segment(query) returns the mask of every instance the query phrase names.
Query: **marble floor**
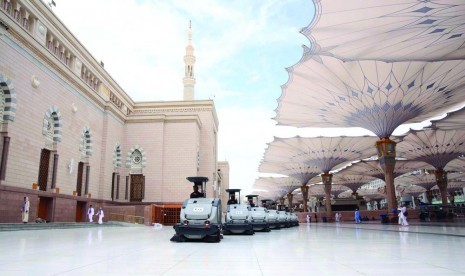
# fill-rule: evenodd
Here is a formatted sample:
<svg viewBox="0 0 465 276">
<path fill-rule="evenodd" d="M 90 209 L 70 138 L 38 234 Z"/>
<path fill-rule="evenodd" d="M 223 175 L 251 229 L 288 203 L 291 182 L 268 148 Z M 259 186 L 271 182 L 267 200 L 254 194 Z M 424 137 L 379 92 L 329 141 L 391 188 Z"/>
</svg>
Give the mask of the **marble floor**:
<svg viewBox="0 0 465 276">
<path fill-rule="evenodd" d="M 378 222 L 370 224 L 302 224 L 298 227 L 274 231 L 267 233 L 257 233 L 253 236 L 225 236 L 221 242 L 216 244 L 202 243 L 174 243 L 169 241 L 174 232 L 172 227 L 155 228 L 146 226 L 110 227 L 0 232 L 0 275 L 161 275 L 341 275 L 456 275 L 465 274 L 465 263 L 463 259 L 465 244 L 465 228 L 457 227 L 414 225 L 407 227 L 401 227 L 394 225 L 383 225 Z"/>
</svg>

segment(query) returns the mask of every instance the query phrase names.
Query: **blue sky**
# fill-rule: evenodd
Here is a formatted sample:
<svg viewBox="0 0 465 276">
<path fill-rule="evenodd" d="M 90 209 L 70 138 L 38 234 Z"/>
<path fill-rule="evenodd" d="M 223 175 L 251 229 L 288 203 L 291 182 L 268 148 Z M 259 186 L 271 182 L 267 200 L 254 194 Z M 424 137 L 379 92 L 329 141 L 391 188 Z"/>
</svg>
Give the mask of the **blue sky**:
<svg viewBox="0 0 465 276">
<path fill-rule="evenodd" d="M 298 32 L 303 27 L 308 25 L 314 13 L 311 0 L 278 0 L 260 1 L 244 0 L 234 1 L 202 0 L 198 1 L 100 0 L 55 0 L 57 5 L 53 9 L 60 19 L 91 53 L 99 61 L 103 61 L 108 72 L 135 101 L 172 100 L 181 100 L 183 91 L 182 79 L 184 71 L 183 57 L 186 51 L 188 22 L 192 19 L 193 41 L 197 60 L 195 70 L 197 84 L 195 89 L 196 99 L 214 99 L 220 121 L 219 132 L 219 160 L 227 160 L 230 164 L 230 188 L 243 188 L 248 193 L 258 175 L 257 169 L 267 143 L 273 139 L 273 135 L 295 135 L 295 131 L 288 128 L 277 128 L 271 119 L 277 106 L 276 100 L 281 94 L 280 86 L 286 83 L 288 75 L 284 68 L 297 63 L 302 54 L 302 44 L 308 44 L 308 40 Z"/>
</svg>

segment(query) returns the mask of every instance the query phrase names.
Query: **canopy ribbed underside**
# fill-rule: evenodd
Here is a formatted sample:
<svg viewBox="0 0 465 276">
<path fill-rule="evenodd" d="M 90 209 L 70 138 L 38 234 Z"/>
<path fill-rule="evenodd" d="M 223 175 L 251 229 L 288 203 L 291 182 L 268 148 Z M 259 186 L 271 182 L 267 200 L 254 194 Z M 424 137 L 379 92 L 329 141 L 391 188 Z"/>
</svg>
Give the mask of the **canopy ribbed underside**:
<svg viewBox="0 0 465 276">
<path fill-rule="evenodd" d="M 347 167 L 338 172 L 337 175 L 358 175 L 362 174 L 384 180 L 385 175 L 380 165 L 378 160 L 369 160 L 367 161 L 363 160 Z M 396 160 L 394 171 L 394 179 L 406 173 L 412 172 L 419 169 L 425 169 L 430 168 L 430 165 L 426 163 L 418 161 L 402 160 Z"/>
<path fill-rule="evenodd" d="M 342 1 L 324 0 L 313 0 L 316 8 L 316 13 L 312 23 L 301 31 L 312 42 L 312 51 L 318 54 L 338 57 L 350 60 L 374 59 L 388 61 L 410 60 L 429 61 L 440 60 L 461 59 L 465 58 L 465 48 L 464 44 L 465 30 L 465 2 L 461 0 L 422 1 L 414 0 L 376 0 L 364 1 L 346 0 Z"/>
<path fill-rule="evenodd" d="M 421 186 L 411 185 L 404 190 L 404 194 L 408 194 L 413 196 L 416 197 L 422 194 L 427 190 Z"/>
<path fill-rule="evenodd" d="M 368 197 L 366 198 L 375 199 L 382 199 L 386 197 L 387 196 L 379 192 L 379 189 L 362 189 L 357 192 L 359 196 Z"/>
<path fill-rule="evenodd" d="M 275 138 L 273 142 L 269 143 L 263 158 L 264 162 L 292 162 L 303 163 L 320 168 L 320 172 L 328 172 L 339 165 L 344 165 L 349 161 L 360 159 L 367 158 L 376 154 L 376 150 L 374 146 L 377 138 L 372 136 L 354 137 L 321 137 L 307 138 L 298 136 L 290 138 Z"/>
<path fill-rule="evenodd" d="M 450 171 L 461 172 L 465 172 L 465 158 L 458 158 L 453 160 L 446 165 L 445 170 Z"/>
<path fill-rule="evenodd" d="M 414 174 L 416 175 L 411 175 L 403 177 L 396 178 L 395 181 L 395 186 L 399 185 L 407 187 L 410 185 L 414 185 L 422 187 L 428 190 L 432 189 L 433 187 L 437 185 L 436 176 L 433 174 Z M 452 180 L 451 181 L 459 179 L 464 175 L 460 173 L 448 173 L 447 176 L 448 180 Z"/>
<path fill-rule="evenodd" d="M 288 162 L 284 163 L 278 162 L 266 162 L 262 161 L 259 167 L 259 173 L 272 173 L 286 175 L 293 178 L 297 179 L 301 184 L 306 184 L 313 178 L 317 176 L 322 172 L 318 167 L 314 166 L 307 165 L 303 163 L 299 163 L 293 162 L 295 163 Z"/>
<path fill-rule="evenodd" d="M 318 184 L 310 186 L 309 191 L 309 196 L 319 197 L 323 197 L 326 195 L 324 190 L 324 186 L 325 185 Z M 337 197 L 339 194 L 348 190 L 348 188 L 342 185 L 331 185 L 331 194 Z"/>
<path fill-rule="evenodd" d="M 402 138 L 402 142 L 397 144 L 397 154 L 408 159 L 426 162 L 438 169 L 444 169 L 449 162 L 464 154 L 465 154 L 465 130 L 451 130 L 447 131 L 439 130 L 427 130 L 429 129 L 419 131 L 411 130 Z"/>
<path fill-rule="evenodd" d="M 379 61 L 353 61 L 347 62 L 331 57 L 309 55 L 305 57 L 296 65 L 288 69 L 290 77 L 286 85 L 282 86 L 282 94 L 278 101 L 275 120 L 280 124 L 298 127 L 360 127 L 370 130 L 379 137 L 389 137 L 398 126 L 404 123 L 420 122 L 437 115 L 441 115 L 465 100 L 463 89 L 465 82 L 465 61 L 457 60 L 434 62 L 399 62 L 387 63 Z"/>
<path fill-rule="evenodd" d="M 287 195 L 287 193 L 291 193 L 302 185 L 298 180 L 291 177 L 261 177 L 255 181 L 253 188 L 256 189 L 262 189 L 267 190 L 279 196 Z"/>
</svg>

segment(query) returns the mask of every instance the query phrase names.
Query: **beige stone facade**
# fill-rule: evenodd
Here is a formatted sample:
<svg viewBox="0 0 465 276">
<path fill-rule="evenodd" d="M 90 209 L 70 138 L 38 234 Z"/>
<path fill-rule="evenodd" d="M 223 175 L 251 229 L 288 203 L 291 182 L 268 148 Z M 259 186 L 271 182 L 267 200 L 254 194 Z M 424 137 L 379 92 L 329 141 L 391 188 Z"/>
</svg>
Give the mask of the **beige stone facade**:
<svg viewBox="0 0 465 276">
<path fill-rule="evenodd" d="M 18 194 L 30 192 L 39 196 L 69 201 L 75 205 L 80 201 L 88 203 L 93 199 L 109 204 L 139 202 L 179 203 L 183 201 L 192 190 L 186 176 L 206 176 L 210 179 L 208 196 L 219 195 L 218 187 L 228 184 L 229 166 L 217 162 L 218 120 L 213 100 L 172 101 L 168 102 L 134 102 L 59 20 L 53 14 L 45 4 L 40 1 L 0 0 L 0 80 L 2 97 L 3 123 L 0 141 L 4 150 L 2 161 L 2 174 L 0 198 L 22 198 Z M 0 210 L 8 211 L 17 208 L 21 202 L 4 204 L 0 201 Z M 76 211 L 80 206 L 71 208 L 71 217 Z M 34 183 L 39 184 L 37 190 L 31 190 Z M 67 217 L 65 221 L 74 220 Z"/>
</svg>

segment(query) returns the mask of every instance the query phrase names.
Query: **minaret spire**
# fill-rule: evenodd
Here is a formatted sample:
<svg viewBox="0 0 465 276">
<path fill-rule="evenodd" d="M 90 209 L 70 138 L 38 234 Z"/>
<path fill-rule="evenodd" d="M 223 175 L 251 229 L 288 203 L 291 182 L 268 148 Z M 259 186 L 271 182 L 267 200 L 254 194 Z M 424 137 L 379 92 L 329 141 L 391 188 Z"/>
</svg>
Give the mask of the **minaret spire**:
<svg viewBox="0 0 465 276">
<path fill-rule="evenodd" d="M 194 49 L 192 43 L 192 25 L 190 20 L 189 24 L 188 37 L 188 44 L 186 48 L 186 53 L 184 57 L 185 69 L 185 75 L 183 79 L 184 89 L 184 95 L 183 99 L 186 101 L 190 101 L 195 99 L 194 94 L 194 87 L 196 82 L 194 76 L 194 66 L 196 60 L 194 54 Z"/>
</svg>

